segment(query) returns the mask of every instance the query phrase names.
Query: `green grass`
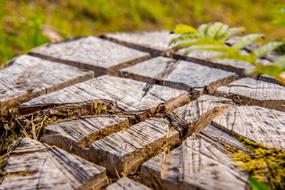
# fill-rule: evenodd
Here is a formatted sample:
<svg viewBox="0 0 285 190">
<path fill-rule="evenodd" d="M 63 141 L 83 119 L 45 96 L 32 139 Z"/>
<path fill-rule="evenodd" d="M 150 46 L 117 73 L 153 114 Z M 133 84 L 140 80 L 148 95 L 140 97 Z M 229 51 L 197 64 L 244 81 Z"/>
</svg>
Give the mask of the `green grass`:
<svg viewBox="0 0 285 190">
<path fill-rule="evenodd" d="M 272 23 L 276 16 L 273 10 L 276 6 L 273 1 L 263 0 L 193 0 L 189 1 L 181 0 L 91 0 L 68 0 L 64 1 L 56 0 L 0 0 L 0 65 L 4 65 L 5 62 L 14 56 L 25 53 L 32 48 L 50 41 L 42 32 L 43 27 L 48 27 L 59 33 L 64 38 L 68 38 L 76 36 L 97 35 L 105 32 L 147 30 L 170 29 L 179 23 L 185 23 L 197 26 L 202 23 L 213 21 L 221 21 L 228 24 L 244 26 L 250 32 L 262 32 L 267 34 L 269 40 L 280 38 L 285 31 L 285 27 L 281 27 Z"/>
</svg>

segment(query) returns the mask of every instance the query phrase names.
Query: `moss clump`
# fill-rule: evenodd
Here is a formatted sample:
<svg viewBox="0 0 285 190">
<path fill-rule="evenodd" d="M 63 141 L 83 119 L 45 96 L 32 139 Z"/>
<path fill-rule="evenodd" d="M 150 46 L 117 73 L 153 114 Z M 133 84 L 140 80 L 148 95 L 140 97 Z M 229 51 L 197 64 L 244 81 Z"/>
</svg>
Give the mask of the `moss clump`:
<svg viewBox="0 0 285 190">
<path fill-rule="evenodd" d="M 235 161 L 234 165 L 240 168 L 256 179 L 260 182 L 265 184 L 269 186 L 273 189 L 285 189 L 285 151 L 281 149 L 277 148 L 270 148 L 259 144 L 255 142 L 245 138 L 240 138 L 239 141 L 243 143 L 243 145 L 251 152 L 247 153 L 242 151 L 238 151 L 234 153 L 232 157 Z"/>
</svg>

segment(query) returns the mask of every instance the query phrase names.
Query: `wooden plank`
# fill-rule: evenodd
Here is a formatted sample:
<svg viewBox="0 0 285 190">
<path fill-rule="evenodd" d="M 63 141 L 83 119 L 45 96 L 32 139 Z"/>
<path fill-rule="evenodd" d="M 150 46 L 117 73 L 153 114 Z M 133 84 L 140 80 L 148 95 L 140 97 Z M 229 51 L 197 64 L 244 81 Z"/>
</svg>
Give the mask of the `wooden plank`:
<svg viewBox="0 0 285 190">
<path fill-rule="evenodd" d="M 2 183 L 0 189 L 21 189 L 23 188 L 28 189 L 99 189 L 108 184 L 107 181 L 106 170 L 102 167 L 89 162 L 83 159 L 68 153 L 55 147 L 51 147 L 45 144 L 41 144 L 40 142 L 26 138 L 25 137 L 5 161 L 5 170 L 6 174 Z"/>
<path fill-rule="evenodd" d="M 141 179 L 144 184 L 155 189 L 163 189 L 167 190 L 174 189 L 182 190 L 187 189 L 212 189 L 216 190 L 239 189 L 247 189 L 247 176 L 232 165 L 233 164 L 230 153 L 224 148 L 222 141 L 211 139 L 202 134 L 197 134 L 187 138 L 182 144 L 182 145 L 168 153 L 166 152 L 160 154 L 152 158 L 143 164 L 141 168 Z M 211 130 L 216 130 L 219 135 L 215 135 L 215 133 L 211 133 L 215 138 L 213 139 L 219 139 L 226 140 L 230 137 L 226 136 L 220 136 L 226 133 L 224 133 L 215 128 L 208 126 L 214 128 Z M 232 137 L 231 140 L 235 140 Z"/>
<path fill-rule="evenodd" d="M 270 147 L 274 147 L 285 148 L 285 113 L 278 111 L 264 108 L 256 106 L 232 106 L 222 114 L 214 119 L 212 123 L 216 126 L 225 131 L 233 135 L 245 137 L 259 143 L 266 145 Z"/>
<path fill-rule="evenodd" d="M 122 177 L 124 178 L 120 178 L 119 180 L 112 184 L 106 187 L 106 190 L 149 190 L 151 189 L 147 187 L 142 184 L 139 183 L 127 177 Z"/>
<path fill-rule="evenodd" d="M 243 78 L 233 82 L 227 85 L 219 87 L 217 91 L 216 95 L 232 98 L 236 103 L 246 105 L 256 105 L 264 107 L 278 110 L 285 111 L 285 87 L 277 84 L 271 83 L 266 82 L 249 78 Z"/>
<path fill-rule="evenodd" d="M 32 108 L 37 109 L 44 107 L 75 104 L 99 100 L 110 100 L 123 111 L 130 112 L 137 115 L 153 114 L 161 104 L 165 104 L 166 111 L 182 105 L 189 101 L 189 94 L 185 91 L 173 89 L 166 87 L 154 85 L 148 89 L 148 84 L 132 80 L 109 76 L 102 76 L 63 89 L 31 100 L 29 102 L 23 103 L 20 107 L 21 110 L 30 109 Z"/>
<path fill-rule="evenodd" d="M 37 56 L 46 58 L 52 60 L 54 60 L 82 68 L 86 68 L 94 71 L 96 76 L 102 75 L 108 72 L 113 72 L 113 70 L 127 66 L 135 63 L 139 61 L 144 60 L 149 57 L 149 54 L 144 52 L 129 48 L 95 37 L 86 37 L 77 39 L 74 40 L 64 41 L 60 43 L 51 44 L 39 47 L 31 50 L 30 54 Z"/>
<path fill-rule="evenodd" d="M 170 87 L 175 88 L 191 91 L 198 89 L 199 93 L 202 89 L 202 91 L 212 94 L 215 90 L 215 89 L 221 85 L 229 83 L 236 79 L 237 75 L 231 72 L 224 71 L 219 69 L 215 69 L 201 65 L 186 61 L 180 61 L 168 58 L 162 57 L 157 57 L 123 69 L 122 68 L 121 72 L 123 76 L 128 76 L 132 78 L 146 82 L 155 83 L 159 83 Z"/>
<path fill-rule="evenodd" d="M 80 69 L 62 64 L 41 59 L 26 55 L 18 57 L 14 59 L 10 65 L 0 70 L 0 106 L 19 103 L 25 101 L 42 94 L 48 93 L 73 84 L 89 79 L 93 77 L 93 73 L 89 71 L 80 70 Z"/>
<path fill-rule="evenodd" d="M 74 119 L 66 120 L 56 123 L 50 124 L 44 128 L 43 136 L 41 139 L 41 141 L 51 145 L 55 145 L 59 147 L 66 147 L 70 145 L 85 147 L 89 145 L 92 142 L 114 132 L 124 129 L 129 127 L 129 121 L 126 117 L 114 115 L 99 115 L 95 116 L 89 116 L 83 117 L 79 119 Z"/>
</svg>

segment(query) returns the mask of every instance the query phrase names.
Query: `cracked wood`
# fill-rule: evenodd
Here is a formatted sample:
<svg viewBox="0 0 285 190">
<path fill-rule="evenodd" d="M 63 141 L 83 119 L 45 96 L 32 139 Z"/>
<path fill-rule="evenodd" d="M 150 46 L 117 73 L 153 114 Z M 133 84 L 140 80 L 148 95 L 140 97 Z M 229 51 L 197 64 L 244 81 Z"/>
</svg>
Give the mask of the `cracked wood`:
<svg viewBox="0 0 285 190">
<path fill-rule="evenodd" d="M 285 148 L 285 113 L 283 112 L 256 106 L 232 106 L 222 114 L 217 117 L 213 120 L 212 124 L 229 133 L 236 136 L 242 136 L 269 147 L 274 147 Z"/>
<path fill-rule="evenodd" d="M 0 189 L 21 189 L 24 187 L 26 189 L 99 189 L 107 184 L 106 170 L 102 167 L 89 162 L 83 159 L 68 153 L 55 147 L 51 147 L 45 144 L 41 144 L 40 142 L 26 138 L 25 138 L 20 141 L 18 146 L 10 155 L 5 161 L 6 163 L 5 169 L 6 173 L 3 181 L 0 187 Z"/>
<path fill-rule="evenodd" d="M 264 107 L 278 110 L 285 111 L 285 87 L 277 84 L 261 81 L 249 78 L 243 78 L 226 85 L 218 88 L 216 93 L 217 95 L 232 98 L 236 103 L 246 105 L 256 105 Z"/>
<path fill-rule="evenodd" d="M 26 55 L 22 55 L 14 59 L 10 65 L 0 70 L 0 106 L 20 103 L 27 100 L 40 95 L 51 92 L 70 85 L 89 79 L 93 77 L 93 73 L 69 66 L 62 64 L 41 59 Z"/>
<path fill-rule="evenodd" d="M 82 68 L 90 69 L 94 71 L 96 76 L 102 75 L 108 72 L 114 72 L 115 69 L 121 68 L 135 63 L 145 59 L 149 57 L 149 54 L 144 52 L 122 46 L 112 42 L 95 37 L 85 37 L 76 39 L 48 45 L 42 46 L 31 50 L 30 54 L 52 60 L 54 60 Z"/>
<path fill-rule="evenodd" d="M 146 92 L 145 91 L 146 83 L 136 81 L 132 80 L 109 76 L 101 76 L 63 89 L 31 100 L 20 105 L 20 110 L 29 109 L 40 109 L 44 107 L 55 106 L 70 105 L 99 100 L 109 100 L 115 103 L 121 110 L 140 115 L 145 118 L 145 115 L 153 115 L 162 103 L 167 110 L 171 110 L 188 102 L 190 99 L 188 92 L 181 90 L 172 89 L 172 88 L 155 85 Z"/>
<path fill-rule="evenodd" d="M 141 173 L 142 183 L 146 184 L 146 185 L 155 189 L 184 189 L 207 189 L 211 190 L 214 189 L 218 190 L 237 189 L 247 189 L 247 176 L 232 165 L 233 161 L 231 160 L 231 156 L 224 147 L 223 142 L 229 139 L 237 144 L 240 144 L 236 140 L 223 132 L 209 125 L 205 130 L 210 127 L 212 132 L 211 135 L 212 139 L 202 134 L 196 134 L 189 137 L 177 148 L 168 152 L 162 153 L 150 159 L 142 165 Z M 224 141 L 219 141 L 220 138 Z"/>
<path fill-rule="evenodd" d="M 157 83 L 174 88 L 176 88 L 190 91 L 195 90 L 207 92 L 211 94 L 215 91 L 216 88 L 224 84 L 227 84 L 238 78 L 236 74 L 218 69 L 216 69 L 186 61 L 181 61 L 163 57 L 158 57 L 137 64 L 133 66 L 128 67 L 121 70 L 122 76 L 128 76 L 132 78 L 146 82 L 153 83 Z"/>
</svg>

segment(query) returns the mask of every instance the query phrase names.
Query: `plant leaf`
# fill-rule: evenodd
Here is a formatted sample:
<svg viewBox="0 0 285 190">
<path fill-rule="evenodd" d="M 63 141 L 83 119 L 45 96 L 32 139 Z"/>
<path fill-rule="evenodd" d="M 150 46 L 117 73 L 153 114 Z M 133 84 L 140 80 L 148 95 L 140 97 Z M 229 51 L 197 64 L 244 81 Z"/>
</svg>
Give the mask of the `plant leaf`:
<svg viewBox="0 0 285 190">
<path fill-rule="evenodd" d="M 274 50 L 283 44 L 284 43 L 280 42 L 274 41 L 276 42 L 270 42 L 262 46 L 261 46 L 255 50 L 253 51 L 257 58 L 258 56 L 258 58 L 266 56 L 268 53 Z"/>
<path fill-rule="evenodd" d="M 186 47 L 190 47 L 196 45 L 202 45 L 206 44 L 209 45 L 207 44 L 216 45 L 224 45 L 224 43 L 219 41 L 217 41 L 211 38 L 204 38 L 206 37 L 203 38 L 195 39 L 191 41 L 183 43 L 181 43 L 174 47 L 175 50 L 178 50 Z"/>
<path fill-rule="evenodd" d="M 206 35 L 207 37 L 207 32 L 209 25 L 207 24 L 203 24 L 199 26 L 198 31 L 201 35 L 205 37 Z"/>
<path fill-rule="evenodd" d="M 184 34 L 181 34 L 181 35 L 177 37 L 172 39 L 169 44 L 169 45 L 182 41 L 197 39 L 197 38 L 201 37 L 199 33 L 188 33 Z"/>
<path fill-rule="evenodd" d="M 216 37 L 221 29 L 223 25 L 223 24 L 219 22 L 216 22 L 212 24 L 209 26 L 208 32 L 207 30 L 207 35 L 208 37 L 216 39 Z"/>
<path fill-rule="evenodd" d="M 191 26 L 190 25 L 180 24 L 178 25 L 174 28 L 173 33 L 178 34 L 193 33 L 197 32 L 197 30 Z"/>
<path fill-rule="evenodd" d="M 247 35 L 237 40 L 232 46 L 232 48 L 238 49 L 242 49 L 246 47 L 248 45 L 259 39 L 260 39 L 265 36 L 262 34 L 250 34 L 248 35 Z"/>
<path fill-rule="evenodd" d="M 233 36 L 244 31 L 244 28 L 240 27 L 232 27 L 234 28 L 230 28 L 223 34 L 225 35 L 221 36 L 221 39 L 224 41 L 226 41 Z"/>
</svg>

